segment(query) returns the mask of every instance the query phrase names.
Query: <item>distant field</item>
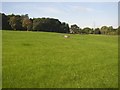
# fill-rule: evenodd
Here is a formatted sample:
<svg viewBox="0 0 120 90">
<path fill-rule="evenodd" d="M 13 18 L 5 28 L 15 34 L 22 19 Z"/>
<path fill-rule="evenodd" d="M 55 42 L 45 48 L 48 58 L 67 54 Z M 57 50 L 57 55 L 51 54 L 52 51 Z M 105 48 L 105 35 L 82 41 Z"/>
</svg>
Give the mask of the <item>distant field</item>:
<svg viewBox="0 0 120 90">
<path fill-rule="evenodd" d="M 117 88 L 118 86 L 118 40 L 117 36 L 97 35 L 74 35 L 70 34 L 70 38 L 64 38 L 63 36 L 64 34 L 57 33 L 43 32 L 33 32 L 7 31 L 3 31 L 3 41 L 2 45 L 3 45 L 2 61 L 3 67 L 2 66 L 3 72 L 3 88 Z"/>
</svg>

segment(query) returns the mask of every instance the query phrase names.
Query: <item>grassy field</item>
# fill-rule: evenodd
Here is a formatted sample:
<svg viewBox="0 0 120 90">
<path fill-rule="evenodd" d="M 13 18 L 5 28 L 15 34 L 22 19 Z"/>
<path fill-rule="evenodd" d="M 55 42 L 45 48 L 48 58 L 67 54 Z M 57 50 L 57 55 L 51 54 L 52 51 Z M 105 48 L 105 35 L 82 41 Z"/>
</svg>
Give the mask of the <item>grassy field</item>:
<svg viewBox="0 0 120 90">
<path fill-rule="evenodd" d="M 2 66 L 3 72 L 3 79 L 2 77 L 3 83 L 3 88 L 117 88 L 118 86 L 118 40 L 117 36 L 97 35 L 70 35 L 70 38 L 65 38 L 64 39 L 63 34 L 58 33 L 42 32 L 33 32 L 7 31 L 3 31 L 3 41 L 2 46 L 3 44 L 2 60 L 3 68 Z"/>
</svg>

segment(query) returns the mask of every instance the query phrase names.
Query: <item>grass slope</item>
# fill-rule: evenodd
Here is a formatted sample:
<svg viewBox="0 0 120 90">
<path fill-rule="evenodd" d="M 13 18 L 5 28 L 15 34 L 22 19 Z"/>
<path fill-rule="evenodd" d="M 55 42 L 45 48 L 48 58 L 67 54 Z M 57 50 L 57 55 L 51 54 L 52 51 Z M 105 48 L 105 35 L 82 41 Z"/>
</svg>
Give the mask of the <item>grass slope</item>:
<svg viewBox="0 0 120 90">
<path fill-rule="evenodd" d="M 3 31 L 3 69 L 3 88 L 57 88 L 113 88 L 118 87 L 118 45 L 117 36 L 92 35 L 70 35 L 71 37 L 66 39 L 62 36 L 64 35 L 59 33 L 37 32 L 31 32 L 9 31 Z"/>
</svg>

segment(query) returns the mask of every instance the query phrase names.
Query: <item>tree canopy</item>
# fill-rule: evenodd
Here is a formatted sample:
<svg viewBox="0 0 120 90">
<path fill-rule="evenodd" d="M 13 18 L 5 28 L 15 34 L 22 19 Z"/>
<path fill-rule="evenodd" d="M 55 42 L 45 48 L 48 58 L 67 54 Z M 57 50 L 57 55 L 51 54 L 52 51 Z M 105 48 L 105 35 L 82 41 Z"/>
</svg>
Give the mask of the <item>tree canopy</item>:
<svg viewBox="0 0 120 90">
<path fill-rule="evenodd" d="M 2 30 L 15 30 L 30 31 L 37 31 L 52 32 L 65 33 L 80 34 L 99 34 L 110 35 L 114 35 L 119 34 L 120 30 L 120 28 L 119 30 L 120 26 L 117 28 L 115 29 L 111 26 L 102 26 L 101 28 L 97 28 L 93 29 L 93 28 L 86 27 L 82 29 L 76 24 L 74 24 L 69 27 L 69 24 L 68 23 L 59 21 L 59 19 L 51 18 L 44 18 L 46 17 L 38 18 L 29 18 L 28 14 L 22 15 L 13 15 L 15 14 L 7 15 L 3 14 L 5 13 L 0 13 L 0 16 L 2 16 Z"/>
</svg>

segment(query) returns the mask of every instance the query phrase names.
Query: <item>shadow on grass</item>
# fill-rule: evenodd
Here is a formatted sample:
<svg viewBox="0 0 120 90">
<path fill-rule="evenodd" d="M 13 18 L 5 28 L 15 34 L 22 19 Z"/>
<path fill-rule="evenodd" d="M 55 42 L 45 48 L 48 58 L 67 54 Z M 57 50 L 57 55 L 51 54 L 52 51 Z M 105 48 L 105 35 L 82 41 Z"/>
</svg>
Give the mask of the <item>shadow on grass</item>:
<svg viewBox="0 0 120 90">
<path fill-rule="evenodd" d="M 21 45 L 26 46 L 30 46 L 32 45 L 28 43 L 24 43 Z"/>
</svg>

